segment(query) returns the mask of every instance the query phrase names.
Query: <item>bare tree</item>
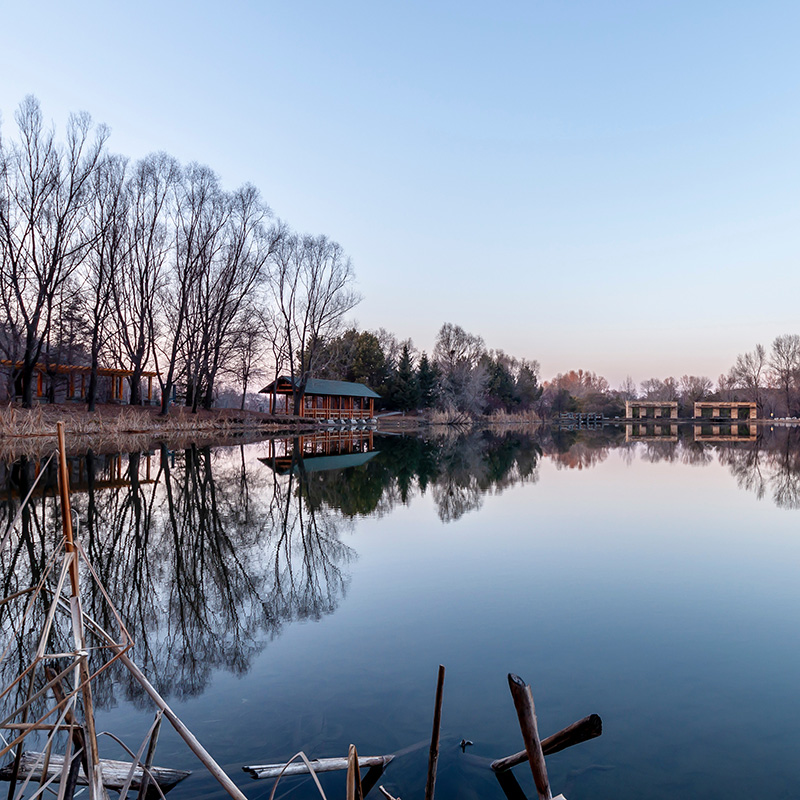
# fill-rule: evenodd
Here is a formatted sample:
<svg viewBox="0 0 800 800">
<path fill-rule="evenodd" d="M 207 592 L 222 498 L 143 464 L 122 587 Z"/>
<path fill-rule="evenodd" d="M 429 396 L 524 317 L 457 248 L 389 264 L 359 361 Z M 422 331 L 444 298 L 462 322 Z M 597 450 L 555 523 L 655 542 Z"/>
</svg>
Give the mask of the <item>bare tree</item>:
<svg viewBox="0 0 800 800">
<path fill-rule="evenodd" d="M 196 292 L 198 284 L 223 246 L 222 232 L 228 216 L 228 209 L 216 174 L 206 166 L 191 164 L 183 171 L 182 180 L 176 184 L 173 227 L 174 243 L 169 279 L 162 288 L 160 308 L 164 316 L 165 326 L 161 336 L 155 339 L 153 353 L 161 391 L 161 415 L 167 415 L 178 371 L 181 367 L 179 356 L 183 358 L 183 368 L 187 383 L 187 394 L 195 391 L 200 370 L 199 337 L 200 322 L 196 314 Z"/>
<path fill-rule="evenodd" d="M 786 404 L 787 414 L 791 415 L 794 411 L 792 393 L 800 381 L 800 337 L 796 334 L 785 334 L 775 338 L 772 344 L 769 362 L 770 375 L 777 386 L 784 394 Z"/>
<path fill-rule="evenodd" d="M 23 405 L 31 408 L 33 401 L 33 377 L 51 321 L 54 301 L 64 284 L 83 261 L 92 242 L 86 229 L 87 210 L 91 201 L 91 180 L 103 153 L 107 130 L 100 126 L 91 140 L 92 120 L 86 112 L 69 116 L 64 145 L 57 143 L 53 129 L 45 129 L 39 104 L 33 96 L 27 96 L 16 113 L 20 141 L 9 146 L 0 140 L 0 233 L 4 261 L 0 285 L 0 294 L 8 319 L 19 325 L 18 334 L 23 342 L 21 372 Z"/>
<path fill-rule="evenodd" d="M 244 323 L 251 317 L 252 299 L 254 293 L 266 281 L 270 257 L 285 229 L 280 224 L 269 227 L 265 224 L 272 212 L 262 203 L 256 188 L 248 184 L 227 197 L 228 213 L 223 235 L 223 246 L 217 257 L 210 261 L 197 283 L 196 314 L 203 324 L 198 348 L 200 371 L 192 408 L 196 410 L 201 388 L 203 395 L 203 406 L 207 409 L 211 407 L 217 374 L 237 346 L 237 339 Z"/>
<path fill-rule="evenodd" d="M 354 274 L 351 262 L 340 245 L 324 236 L 309 236 L 285 235 L 275 247 L 271 289 L 280 323 L 279 342 L 276 347 L 288 362 L 293 389 L 294 414 L 299 414 L 301 399 L 308 380 L 317 368 L 320 355 L 324 352 L 324 342 L 336 333 L 345 315 L 360 301 L 360 297 L 352 288 Z"/>
<path fill-rule="evenodd" d="M 156 300 L 164 285 L 166 268 L 173 241 L 169 234 L 169 218 L 174 187 L 179 177 L 180 168 L 176 160 L 164 153 L 156 153 L 147 156 L 136 164 L 127 184 L 129 213 L 126 267 L 115 271 L 112 291 L 118 326 L 115 332 L 115 342 L 119 352 L 119 358 L 131 365 L 130 392 L 130 403 L 135 406 L 141 403 L 141 378 L 153 349 L 153 343 L 159 329 L 156 313 Z"/>
<path fill-rule="evenodd" d="M 681 401 L 686 406 L 692 407 L 695 402 L 700 401 L 709 396 L 713 388 L 713 383 L 710 378 L 703 376 L 697 376 L 683 375 L 680 379 L 679 384 Z"/>
<path fill-rule="evenodd" d="M 93 244 L 85 264 L 85 281 L 81 296 L 84 302 L 84 314 L 89 330 L 91 369 L 86 401 L 89 411 L 94 411 L 97 398 L 97 372 L 99 365 L 101 348 L 105 346 L 109 325 L 109 314 L 114 286 L 117 281 L 117 274 L 127 262 L 126 256 L 130 243 L 127 228 L 127 194 L 125 189 L 126 159 L 118 156 L 107 156 L 100 163 L 92 181 L 93 203 L 90 212 L 90 222 Z"/>
<path fill-rule="evenodd" d="M 444 401 L 459 410 L 469 413 L 480 413 L 485 405 L 488 374 L 481 360 L 486 351 L 483 339 L 479 336 L 471 334 L 459 326 L 451 323 L 445 323 L 438 333 L 432 357 L 442 374 L 441 383 Z"/>
<path fill-rule="evenodd" d="M 766 351 L 763 345 L 757 344 L 754 351 L 738 355 L 733 369 L 738 385 L 750 392 L 760 412 L 763 406 L 762 392 L 767 365 Z"/>
<path fill-rule="evenodd" d="M 620 398 L 623 400 L 637 400 L 637 385 L 630 375 L 627 375 L 624 381 L 618 390 Z"/>
</svg>

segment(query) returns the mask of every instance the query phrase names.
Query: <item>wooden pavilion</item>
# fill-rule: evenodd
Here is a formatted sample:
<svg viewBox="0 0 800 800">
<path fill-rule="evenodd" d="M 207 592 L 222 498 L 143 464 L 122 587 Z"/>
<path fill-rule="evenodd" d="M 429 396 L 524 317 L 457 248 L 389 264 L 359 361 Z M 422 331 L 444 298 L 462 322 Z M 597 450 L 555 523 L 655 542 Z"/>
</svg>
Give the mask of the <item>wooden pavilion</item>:
<svg viewBox="0 0 800 800">
<path fill-rule="evenodd" d="M 364 384 L 342 381 L 319 379 L 308 379 L 301 397 L 299 416 L 317 419 L 374 419 L 374 399 L 381 399 L 378 394 Z M 298 382 L 286 376 L 281 376 L 259 391 L 270 395 L 270 414 L 293 414 L 293 394 Z M 281 396 L 284 402 L 278 401 Z"/>
<path fill-rule="evenodd" d="M 50 364 L 39 363 L 35 365 L 36 384 L 35 397 L 41 402 L 46 398 L 45 381 L 49 379 L 54 381 L 53 394 L 57 402 L 85 399 L 92 367 L 84 365 Z M 127 393 L 124 381 L 133 375 L 133 370 L 99 367 L 96 372 L 99 379 L 108 379 L 108 383 L 101 393 L 105 402 L 122 404 L 127 402 Z M 148 404 L 153 402 L 153 380 L 158 374 L 152 371 L 142 371 L 141 378 L 147 381 L 147 387 L 142 396 Z M 0 369 L 19 372 L 23 362 L 12 362 L 8 360 L 0 360 Z M 13 394 L 6 399 L 10 400 L 23 392 L 18 377 L 13 384 Z M 6 382 L 0 382 L 0 401 L 3 397 Z"/>
</svg>

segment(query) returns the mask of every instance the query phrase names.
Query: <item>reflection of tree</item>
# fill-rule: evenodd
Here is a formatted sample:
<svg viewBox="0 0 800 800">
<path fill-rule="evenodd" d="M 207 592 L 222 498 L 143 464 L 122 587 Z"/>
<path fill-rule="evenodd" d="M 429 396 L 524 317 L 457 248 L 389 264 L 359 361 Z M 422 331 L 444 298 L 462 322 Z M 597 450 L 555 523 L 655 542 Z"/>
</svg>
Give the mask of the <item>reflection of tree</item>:
<svg viewBox="0 0 800 800">
<path fill-rule="evenodd" d="M 722 449 L 719 454 L 720 462 L 728 467 L 736 479 L 739 487 L 754 492 L 760 500 L 769 492 L 776 506 L 787 509 L 800 509 L 800 428 L 779 426 L 772 429 L 765 429 L 755 441 Z"/>
<path fill-rule="evenodd" d="M 162 693 L 184 695 L 201 693 L 215 668 L 246 672 L 253 658 L 288 620 L 320 617 L 335 610 L 347 582 L 342 567 L 352 553 L 339 539 L 337 516 L 327 509 L 309 510 L 290 480 L 271 480 L 262 468 L 249 469 L 244 448 L 220 450 L 192 447 L 180 452 L 161 451 L 156 455 L 130 454 L 124 471 L 119 456 L 100 456 L 90 453 L 80 460 L 80 472 L 86 476 L 85 487 L 73 494 L 73 506 L 81 522 L 79 533 L 93 565 L 135 641 L 134 656 Z M 36 582 L 59 530 L 53 480 L 48 491 L 26 510 L 19 534 L 0 556 L 5 595 Z M 95 699 L 101 706 L 113 703 L 112 685 L 138 700 L 139 689 L 122 669 L 111 669 L 96 680 Z M 0 506 L 0 523 L 17 513 L 10 495 L 23 496 L 34 467 L 20 461 L 6 477 L 7 499 Z M 90 591 L 87 580 L 85 610 L 110 630 L 117 627 L 98 590 Z M 12 605 L 0 606 L 0 626 L 8 630 Z M 31 642 L 20 642 L 20 659 L 30 652 Z M 21 663 L 2 666 L 14 673 Z"/>
<path fill-rule="evenodd" d="M 484 431 L 447 431 L 431 438 L 395 437 L 380 440 L 378 457 L 358 467 L 311 474 L 302 483 L 302 492 L 310 508 L 330 507 L 338 510 L 348 517 L 386 514 L 399 503 L 407 503 L 430 488 L 440 519 L 446 522 L 458 519 L 466 513 L 481 508 L 483 495 L 523 482 L 535 482 L 541 451 L 531 433 L 506 432 L 499 435 Z"/>
</svg>

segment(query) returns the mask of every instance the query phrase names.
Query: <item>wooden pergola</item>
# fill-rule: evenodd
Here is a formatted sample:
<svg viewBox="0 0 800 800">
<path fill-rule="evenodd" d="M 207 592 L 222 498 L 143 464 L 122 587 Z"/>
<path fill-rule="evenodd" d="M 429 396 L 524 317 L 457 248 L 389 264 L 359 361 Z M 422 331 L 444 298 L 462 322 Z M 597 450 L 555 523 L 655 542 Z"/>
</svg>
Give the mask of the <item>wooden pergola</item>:
<svg viewBox="0 0 800 800">
<path fill-rule="evenodd" d="M 370 419 L 374 417 L 374 399 L 381 399 L 378 394 L 364 384 L 342 381 L 319 379 L 309 379 L 301 396 L 299 416 L 317 419 Z M 292 414 L 294 389 L 297 384 L 286 376 L 282 376 L 259 391 L 270 395 L 270 414 Z M 278 402 L 281 396 L 284 403 Z"/>
<path fill-rule="evenodd" d="M 60 375 L 67 377 L 66 400 L 85 400 L 88 380 L 92 370 L 90 366 L 82 365 L 52 364 L 37 363 L 34 368 L 36 376 L 36 396 L 41 399 L 44 395 L 44 380 L 46 375 Z M 123 381 L 129 378 L 134 374 L 133 370 L 114 368 L 98 367 L 97 372 L 97 377 L 110 379 L 110 402 L 117 403 L 124 403 Z M 140 376 L 147 379 L 146 399 L 148 403 L 152 402 L 153 394 L 153 379 L 158 375 L 154 371 L 143 371 Z M 21 361 L 13 362 L 9 360 L 0 360 L 0 367 L 16 370 L 20 370 L 23 365 Z"/>
</svg>

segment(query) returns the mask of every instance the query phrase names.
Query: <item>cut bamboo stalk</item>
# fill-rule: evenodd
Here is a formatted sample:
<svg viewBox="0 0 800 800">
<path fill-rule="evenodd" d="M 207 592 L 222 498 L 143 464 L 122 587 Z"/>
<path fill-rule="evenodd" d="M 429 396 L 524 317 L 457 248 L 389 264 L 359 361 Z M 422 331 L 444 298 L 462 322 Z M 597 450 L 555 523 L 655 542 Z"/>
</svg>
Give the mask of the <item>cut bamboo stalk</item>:
<svg viewBox="0 0 800 800">
<path fill-rule="evenodd" d="M 126 667 L 135 679 L 139 682 L 158 708 L 162 710 L 166 718 L 193 752 L 230 796 L 238 800 L 247 800 L 247 798 L 218 764 L 189 729 L 168 705 L 137 665 L 127 655 L 124 647 L 120 646 L 97 622 L 84 615 L 86 621 L 97 635 L 105 641 L 108 647 Z"/>
<path fill-rule="evenodd" d="M 253 779 L 267 779 L 276 777 L 281 774 L 288 776 L 293 775 L 308 774 L 309 770 L 306 764 L 302 762 L 295 762 L 288 765 L 280 763 L 246 766 L 242 767 L 243 771 L 248 772 Z M 345 757 L 324 759 L 311 759 L 310 763 L 315 773 L 343 770 L 348 768 L 349 759 Z M 394 759 L 393 755 L 367 757 L 358 756 L 358 768 L 371 767 L 383 768 Z"/>
<path fill-rule="evenodd" d="M 394 798 L 382 785 L 378 787 L 379 790 L 387 800 L 401 800 L 401 798 Z"/>
<path fill-rule="evenodd" d="M 60 420 L 57 424 L 59 459 L 58 479 L 62 520 L 62 526 L 67 552 L 72 554 L 72 561 L 70 566 L 71 594 L 70 602 L 76 651 L 79 656 L 79 671 L 82 688 L 84 720 L 88 759 L 91 769 L 87 774 L 90 779 L 90 797 L 94 800 L 108 800 L 104 784 L 94 721 L 94 711 L 90 676 L 83 624 L 83 617 L 81 605 L 77 549 L 74 543 L 69 492 L 69 477 L 66 456 L 64 425 Z"/>
<path fill-rule="evenodd" d="M 128 780 L 132 763 L 107 759 L 102 759 L 102 764 L 107 789 L 120 790 Z M 153 777 L 164 792 L 191 774 L 189 771 L 171 769 L 157 766 L 152 768 Z M 22 755 L 20 769 L 20 775 L 27 775 L 32 772 L 32 780 L 38 780 L 43 766 L 43 754 L 39 752 L 25 751 Z M 48 778 L 61 774 L 64 756 L 57 754 L 52 754 L 48 770 Z M 134 771 L 132 787 L 139 789 L 143 774 L 142 767 L 138 764 Z M 0 769 L 0 780 L 7 780 L 11 770 L 11 766 Z M 81 773 L 76 781 L 80 785 L 87 785 L 87 778 Z"/>
<path fill-rule="evenodd" d="M 349 744 L 348 763 L 346 782 L 346 800 L 363 800 L 359 766 L 357 750 L 354 744 Z"/>
<path fill-rule="evenodd" d="M 542 752 L 545 756 L 553 754 L 572 746 L 600 736 L 602 732 L 602 719 L 596 714 L 592 714 L 579 720 L 541 741 Z M 515 754 L 493 761 L 490 766 L 495 772 L 499 772 L 510 769 L 526 761 L 528 757 L 527 752 L 523 750 Z"/>
<path fill-rule="evenodd" d="M 546 771 L 546 767 L 538 732 L 535 710 L 531 689 L 519 676 L 509 673 L 508 678 L 509 685 L 518 717 L 521 730 L 538 795 L 539 800 L 553 800 Z"/>
<path fill-rule="evenodd" d="M 160 710 L 156 716 L 155 726 L 151 735 L 145 760 L 142 780 L 138 795 L 136 800 L 146 800 L 147 791 L 150 780 L 150 775 L 153 760 L 158 740 L 163 715 Z"/>
<path fill-rule="evenodd" d="M 427 777 L 425 795 L 425 800 L 433 800 L 435 787 L 436 775 L 439 752 L 440 729 L 443 694 L 443 688 L 445 673 L 445 667 L 439 664 L 437 683 L 433 726 L 429 756 Z"/>
</svg>

